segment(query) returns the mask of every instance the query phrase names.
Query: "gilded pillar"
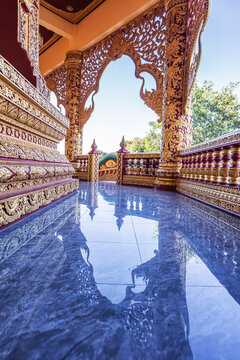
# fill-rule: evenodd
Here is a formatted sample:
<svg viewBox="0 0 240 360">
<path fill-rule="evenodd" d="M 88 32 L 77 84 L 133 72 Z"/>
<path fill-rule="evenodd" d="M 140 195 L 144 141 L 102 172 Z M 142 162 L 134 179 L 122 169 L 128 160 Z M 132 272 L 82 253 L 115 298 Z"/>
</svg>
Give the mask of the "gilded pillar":
<svg viewBox="0 0 240 360">
<path fill-rule="evenodd" d="M 67 70 L 66 93 L 66 115 L 70 122 L 70 127 L 67 132 L 65 147 L 65 154 L 74 167 L 75 157 L 82 154 L 82 131 L 80 131 L 79 121 L 80 115 L 80 98 L 81 74 L 82 56 L 82 52 L 78 51 L 70 51 L 66 53 L 65 65 Z"/>
<path fill-rule="evenodd" d="M 162 137 L 161 159 L 157 173 L 158 178 L 155 183 L 156 187 L 165 190 L 171 190 L 175 188 L 180 168 L 180 163 L 179 152 L 189 145 L 191 140 L 191 116 L 186 115 L 183 111 L 184 83 L 184 72 L 185 60 L 187 22 L 188 0 L 170 0 L 167 5 L 166 20 L 167 31 L 166 46 L 166 59 L 164 81 L 163 110 Z"/>
</svg>

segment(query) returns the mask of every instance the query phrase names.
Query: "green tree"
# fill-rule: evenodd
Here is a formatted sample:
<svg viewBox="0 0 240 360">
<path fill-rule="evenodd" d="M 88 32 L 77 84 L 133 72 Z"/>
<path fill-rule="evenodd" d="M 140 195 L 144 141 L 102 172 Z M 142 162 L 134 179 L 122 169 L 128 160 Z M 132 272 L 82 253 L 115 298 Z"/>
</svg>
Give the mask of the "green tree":
<svg viewBox="0 0 240 360">
<path fill-rule="evenodd" d="M 193 113 L 193 119 L 192 144 L 196 144 L 202 142 L 215 138 L 240 128 L 240 104 L 238 98 L 234 93 L 240 82 L 233 83 L 231 82 L 219 91 L 214 90 L 214 83 L 209 81 L 205 81 L 201 87 L 196 83 L 194 90 Z"/>
<path fill-rule="evenodd" d="M 141 153 L 146 152 L 145 146 L 144 139 L 142 139 L 137 137 L 132 140 L 129 141 L 129 140 L 126 141 L 127 145 L 126 147 L 129 152 L 130 150 L 130 153 Z"/>
<path fill-rule="evenodd" d="M 192 125 L 193 129 L 192 134 L 192 145 L 197 144 L 220 136 L 240 128 L 240 103 L 238 97 L 234 93 L 240 82 L 232 83 L 231 81 L 228 86 L 223 87 L 220 91 L 214 90 L 214 84 L 210 81 L 205 81 L 201 87 L 197 83 L 194 88 L 193 113 L 192 112 L 193 121 Z M 143 139 L 137 138 L 127 142 L 129 144 L 127 148 L 131 152 L 156 152 L 160 151 L 161 145 L 161 128 L 162 124 L 157 121 L 149 122 L 149 131 Z"/>
<path fill-rule="evenodd" d="M 156 121 L 149 122 L 149 130 L 146 135 L 143 139 L 137 137 L 130 141 L 128 140 L 126 141 L 127 145 L 126 147 L 129 152 L 130 150 L 130 153 L 134 153 L 155 152 L 159 152 L 161 147 L 161 124 L 160 124 L 157 119 Z"/>
<path fill-rule="evenodd" d="M 161 148 L 161 130 L 162 124 L 158 122 L 158 120 L 150 122 L 149 123 L 149 130 L 147 134 L 144 138 L 145 150 L 145 152 L 159 152 Z"/>
</svg>

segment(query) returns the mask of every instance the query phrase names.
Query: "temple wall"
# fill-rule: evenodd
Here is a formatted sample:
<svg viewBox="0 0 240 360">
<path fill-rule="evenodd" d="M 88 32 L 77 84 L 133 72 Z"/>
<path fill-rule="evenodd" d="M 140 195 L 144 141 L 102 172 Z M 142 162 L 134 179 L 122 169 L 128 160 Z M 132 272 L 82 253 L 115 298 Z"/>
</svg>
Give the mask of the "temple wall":
<svg viewBox="0 0 240 360">
<path fill-rule="evenodd" d="M 39 1 L 23 0 L 19 2 L 15 0 L 5 1 L 1 13 L 1 21 L 0 28 L 2 33 L 7 35 L 2 37 L 0 44 L 0 170 L 0 228 L 60 198 L 77 189 L 79 180 L 71 179 L 74 169 L 66 157 L 57 151 L 57 144 L 66 136 L 70 121 L 56 109 L 49 101 L 50 93 L 42 76 L 39 71 L 38 64 L 38 21 Z"/>
<path fill-rule="evenodd" d="M 4 1 L 4 6 L 2 6 L 0 11 L 1 15 L 0 28 L 1 37 L 0 46 L 0 54 L 7 60 L 32 84 L 36 87 L 36 78 L 33 74 L 33 69 L 27 54 L 26 50 L 23 49 L 18 41 L 18 2 L 15 0 Z"/>
</svg>

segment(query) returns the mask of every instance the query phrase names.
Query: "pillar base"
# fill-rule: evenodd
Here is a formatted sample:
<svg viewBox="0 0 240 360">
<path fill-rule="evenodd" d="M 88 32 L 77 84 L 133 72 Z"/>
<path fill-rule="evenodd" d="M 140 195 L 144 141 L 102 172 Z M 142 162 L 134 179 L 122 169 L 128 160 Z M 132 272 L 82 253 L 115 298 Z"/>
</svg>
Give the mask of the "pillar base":
<svg viewBox="0 0 240 360">
<path fill-rule="evenodd" d="M 180 172 L 180 165 L 175 163 L 162 163 L 161 165 L 160 163 L 158 170 L 157 169 L 155 176 L 156 174 L 157 178 L 154 183 L 154 188 L 159 190 L 166 191 L 176 191 L 176 182 Z"/>
</svg>

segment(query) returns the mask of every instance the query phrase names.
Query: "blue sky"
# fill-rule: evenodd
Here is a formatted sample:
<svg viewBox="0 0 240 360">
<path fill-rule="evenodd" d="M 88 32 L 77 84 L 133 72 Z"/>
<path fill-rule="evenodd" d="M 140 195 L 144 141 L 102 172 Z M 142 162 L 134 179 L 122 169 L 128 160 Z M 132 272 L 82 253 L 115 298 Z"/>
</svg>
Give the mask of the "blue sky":
<svg viewBox="0 0 240 360">
<path fill-rule="evenodd" d="M 141 85 L 141 81 L 135 78 L 134 74 L 135 68 L 134 64 L 130 58 L 125 56 L 114 62 L 110 63 L 104 72 L 100 82 L 100 88 L 98 93 L 95 97 L 95 109 L 91 117 L 86 124 L 83 131 L 83 153 L 88 152 L 94 137 L 99 149 L 108 152 L 117 151 L 123 134 L 126 139 L 145 136 L 148 129 L 148 122 L 156 119 L 157 115 L 143 103 L 139 95 Z M 231 81 L 240 81 L 240 75 L 239 63 L 240 53 L 239 39 L 240 33 L 240 0 L 210 0 L 210 14 L 202 38 L 202 57 L 198 73 L 197 80 L 200 84 L 205 80 L 210 80 L 214 82 L 217 90 Z M 150 89 L 154 87 L 154 81 L 148 81 L 146 88 Z M 240 86 L 237 93 L 240 100 Z"/>
</svg>

